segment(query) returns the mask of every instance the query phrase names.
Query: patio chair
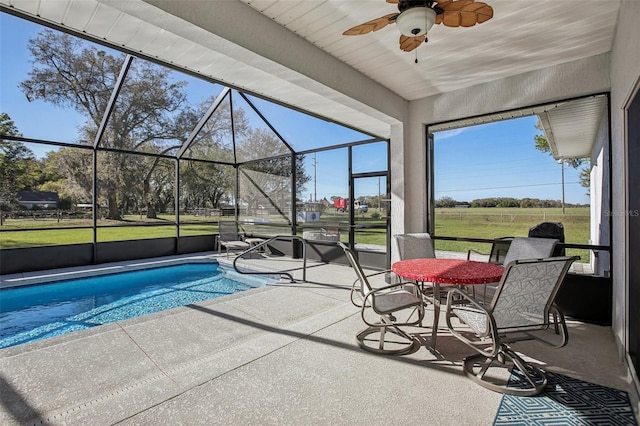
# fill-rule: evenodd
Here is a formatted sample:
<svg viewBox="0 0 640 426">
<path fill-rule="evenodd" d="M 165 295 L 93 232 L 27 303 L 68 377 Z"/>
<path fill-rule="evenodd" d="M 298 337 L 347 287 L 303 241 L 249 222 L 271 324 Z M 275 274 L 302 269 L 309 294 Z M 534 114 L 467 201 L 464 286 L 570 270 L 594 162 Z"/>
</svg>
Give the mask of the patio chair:
<svg viewBox="0 0 640 426">
<path fill-rule="evenodd" d="M 554 253 L 558 240 L 555 239 L 531 237 L 517 237 L 511 239 L 508 250 L 504 256 L 503 261 L 504 266 L 515 260 L 532 259 L 540 259 L 552 257 Z M 488 303 L 492 298 L 496 289 L 496 285 L 486 284 L 483 290 L 483 300 Z"/>
<path fill-rule="evenodd" d="M 396 234 L 394 237 L 397 243 L 400 260 L 427 258 L 436 258 L 435 250 L 433 241 L 429 233 L 409 233 L 405 234 Z M 430 284 L 422 282 L 416 282 L 423 296 L 425 296 L 427 301 L 433 303 L 433 288 Z M 423 326 L 421 322 L 419 326 Z"/>
<path fill-rule="evenodd" d="M 250 248 L 250 244 L 244 241 L 239 232 L 237 222 L 233 221 L 219 221 L 218 225 L 219 229 L 218 244 L 218 253 L 221 253 L 222 247 L 225 247 L 227 259 L 229 256 L 229 250 L 244 251 Z"/>
<path fill-rule="evenodd" d="M 494 240 L 491 247 L 490 253 L 488 254 L 488 263 L 503 265 L 504 261 L 514 237 L 501 237 Z M 482 255 L 487 255 L 487 254 L 474 249 L 469 249 L 467 252 L 467 260 L 471 260 L 471 254 L 474 253 Z M 483 297 L 486 301 L 488 284 L 483 284 Z M 473 297 L 476 297 L 476 285 L 471 287 Z M 492 285 L 492 290 L 495 290 L 495 285 Z"/>
<path fill-rule="evenodd" d="M 464 358 L 463 369 L 466 375 L 482 386 L 497 392 L 519 395 L 536 395 L 543 391 L 547 383 L 544 372 L 534 365 L 527 362 L 510 347 L 510 343 L 533 339 L 558 347 L 564 346 L 569 341 L 564 316 L 553 303 L 556 295 L 572 262 L 579 257 L 553 257 L 544 259 L 516 260 L 508 264 L 491 303 L 485 306 L 461 289 L 454 289 L 449 292 L 447 301 L 446 318 L 447 327 L 454 336 L 479 353 Z M 453 318 L 457 319 L 455 326 Z"/>
<path fill-rule="evenodd" d="M 505 265 L 514 260 L 547 258 L 553 256 L 555 248 L 559 240 L 547 238 L 529 237 L 519 237 L 513 239 L 503 261 Z"/>
<path fill-rule="evenodd" d="M 389 285 L 374 289 L 368 279 L 372 275 L 366 275 L 362 269 L 353 251 L 342 243 L 336 243 L 342 248 L 349 262 L 356 273 L 357 278 L 353 285 L 359 287 L 358 292 L 362 297 L 361 303 L 353 300 L 353 286 L 351 300 L 361 311 L 361 316 L 367 327 L 356 335 L 357 340 L 361 348 L 374 353 L 392 355 L 400 355 L 415 351 L 420 345 L 419 341 L 402 330 L 400 326 L 411 326 L 420 323 L 424 316 L 424 307 L 422 298 L 416 295 L 419 289 L 409 290 L 405 287 L 417 286 L 413 283 L 400 283 Z M 373 318 L 372 312 L 379 318 L 376 322 Z M 372 339 L 371 336 L 378 334 L 377 339 Z M 389 339 L 389 334 L 393 335 L 394 339 Z M 405 319 L 399 321 L 399 317 Z M 371 342 L 375 342 L 372 346 Z"/>
<path fill-rule="evenodd" d="M 488 254 L 488 262 L 490 263 L 502 265 L 504 263 L 504 259 L 508 251 L 512 241 L 515 237 L 501 237 L 494 240 L 491 247 L 490 253 L 484 253 L 480 251 L 473 249 L 469 249 L 467 252 L 467 260 L 471 260 L 471 254 L 474 253 L 487 256 Z"/>
<path fill-rule="evenodd" d="M 407 234 L 400 234 L 394 235 L 398 246 L 400 260 L 422 258 L 435 258 L 435 252 L 434 245 L 429 233 L 409 233 Z"/>
</svg>

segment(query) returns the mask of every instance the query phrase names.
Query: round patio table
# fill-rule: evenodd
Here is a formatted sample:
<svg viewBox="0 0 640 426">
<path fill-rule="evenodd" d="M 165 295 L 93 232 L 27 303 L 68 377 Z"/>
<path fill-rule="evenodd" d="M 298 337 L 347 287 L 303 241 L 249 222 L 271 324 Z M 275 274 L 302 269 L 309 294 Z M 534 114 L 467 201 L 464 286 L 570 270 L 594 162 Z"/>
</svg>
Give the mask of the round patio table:
<svg viewBox="0 0 640 426">
<path fill-rule="evenodd" d="M 409 259 L 396 262 L 392 265 L 392 271 L 398 275 L 404 278 L 422 282 L 429 282 L 441 284 L 466 285 L 485 284 L 499 282 L 504 271 L 503 266 L 490 263 L 464 260 L 460 259 L 434 258 L 423 258 L 421 259 Z"/>
<path fill-rule="evenodd" d="M 433 283 L 433 296 L 434 316 L 431 335 L 430 348 L 435 349 L 440 312 L 440 285 L 448 286 L 453 285 L 475 285 L 499 282 L 505 269 L 500 265 L 489 263 L 458 259 L 436 258 L 404 259 L 392 264 L 392 271 L 400 277 L 416 281 L 424 284 L 426 282 Z"/>
</svg>

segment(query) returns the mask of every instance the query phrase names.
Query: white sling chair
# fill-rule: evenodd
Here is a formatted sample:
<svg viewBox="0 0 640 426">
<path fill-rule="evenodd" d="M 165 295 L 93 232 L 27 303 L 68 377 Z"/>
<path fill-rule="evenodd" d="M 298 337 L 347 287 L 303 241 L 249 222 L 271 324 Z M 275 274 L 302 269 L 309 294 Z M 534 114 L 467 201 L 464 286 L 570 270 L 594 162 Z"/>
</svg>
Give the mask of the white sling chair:
<svg viewBox="0 0 640 426">
<path fill-rule="evenodd" d="M 418 296 L 418 289 L 408 290 L 407 287 L 416 287 L 415 283 L 400 283 L 389 285 L 374 289 L 369 282 L 356 257 L 355 253 L 343 243 L 337 242 L 344 251 L 346 256 L 357 275 L 353 287 L 360 287 L 357 291 L 363 299 L 355 301 L 353 289 L 351 299 L 354 305 L 361 308 L 361 317 L 368 327 L 357 334 L 357 341 L 362 348 L 368 351 L 380 354 L 400 355 L 415 351 L 420 345 L 419 341 L 406 333 L 399 327 L 419 324 L 424 316 L 424 307 L 422 298 Z M 379 317 L 378 321 L 371 320 L 371 311 Z M 372 340 L 371 336 L 377 334 L 379 338 Z M 388 334 L 394 335 L 394 339 L 388 339 Z M 404 318 L 404 320 L 398 320 L 398 316 Z M 372 345 L 373 340 L 377 343 L 377 345 Z"/>
<path fill-rule="evenodd" d="M 465 358 L 463 368 L 466 375 L 482 386 L 497 392 L 519 395 L 537 395 L 546 388 L 547 380 L 543 372 L 533 364 L 528 363 L 508 345 L 516 341 L 536 339 L 557 347 L 562 347 L 568 342 L 568 336 L 564 317 L 553 303 L 556 295 L 570 266 L 579 257 L 554 257 L 543 259 L 517 260 L 508 264 L 490 304 L 482 304 L 460 289 L 453 289 L 448 294 L 446 314 L 446 325 L 454 336 L 479 353 Z M 514 366 L 519 370 L 516 374 L 521 377 L 517 386 L 508 382 Z"/>
</svg>

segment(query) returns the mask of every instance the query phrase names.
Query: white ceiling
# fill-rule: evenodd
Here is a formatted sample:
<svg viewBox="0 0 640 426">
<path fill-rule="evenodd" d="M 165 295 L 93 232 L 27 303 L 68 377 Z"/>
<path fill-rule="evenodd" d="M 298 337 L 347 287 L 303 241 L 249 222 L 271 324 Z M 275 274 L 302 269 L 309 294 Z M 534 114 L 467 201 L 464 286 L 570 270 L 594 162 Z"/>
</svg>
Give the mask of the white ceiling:
<svg viewBox="0 0 640 426">
<path fill-rule="evenodd" d="M 436 24 L 428 34 L 429 41 L 410 53 L 402 52 L 398 46 L 399 33 L 394 23 L 376 32 L 358 36 L 342 36 L 343 32 L 355 25 L 397 11 L 397 6 L 381 0 L 241 0 L 264 15 L 395 92 L 407 100 L 413 100 L 440 93 L 468 87 L 522 73 L 607 52 L 611 49 L 619 8 L 619 0 L 484 0 L 494 9 L 494 18 L 470 28 L 453 28 Z M 419 63 L 414 64 L 416 53 Z"/>
<path fill-rule="evenodd" d="M 604 53 L 611 50 L 621 0 L 484 0 L 494 8 L 494 17 L 487 22 L 468 28 L 451 28 L 436 24 L 429 33 L 429 41 L 410 53 L 402 52 L 398 46 L 399 33 L 393 23 L 379 31 L 359 36 L 342 36 L 343 32 L 355 25 L 397 11 L 397 6 L 382 0 L 19 0 L 0 0 L 0 4 L 9 8 L 170 63 L 230 85 L 286 103 L 382 137 L 389 137 L 389 125 L 402 116 L 406 102 Z M 388 110 L 380 112 L 379 104 Z"/>
</svg>

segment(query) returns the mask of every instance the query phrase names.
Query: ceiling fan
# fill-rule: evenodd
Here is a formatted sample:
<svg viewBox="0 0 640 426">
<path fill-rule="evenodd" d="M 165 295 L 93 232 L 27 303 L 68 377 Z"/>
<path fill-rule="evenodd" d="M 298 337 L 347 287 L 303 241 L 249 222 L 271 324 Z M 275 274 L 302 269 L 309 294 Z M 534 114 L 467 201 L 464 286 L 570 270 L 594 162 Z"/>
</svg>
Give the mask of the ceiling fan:
<svg viewBox="0 0 640 426">
<path fill-rule="evenodd" d="M 450 27 L 468 27 L 485 22 L 493 17 L 493 8 L 485 3 L 472 0 L 385 0 L 389 3 L 398 5 L 399 13 L 392 13 L 366 22 L 349 29 L 342 35 L 361 35 L 380 30 L 394 21 L 401 34 L 399 41 L 400 49 L 406 52 L 412 51 L 422 43 L 427 41 L 427 33 L 434 24 L 443 24 Z"/>
</svg>

